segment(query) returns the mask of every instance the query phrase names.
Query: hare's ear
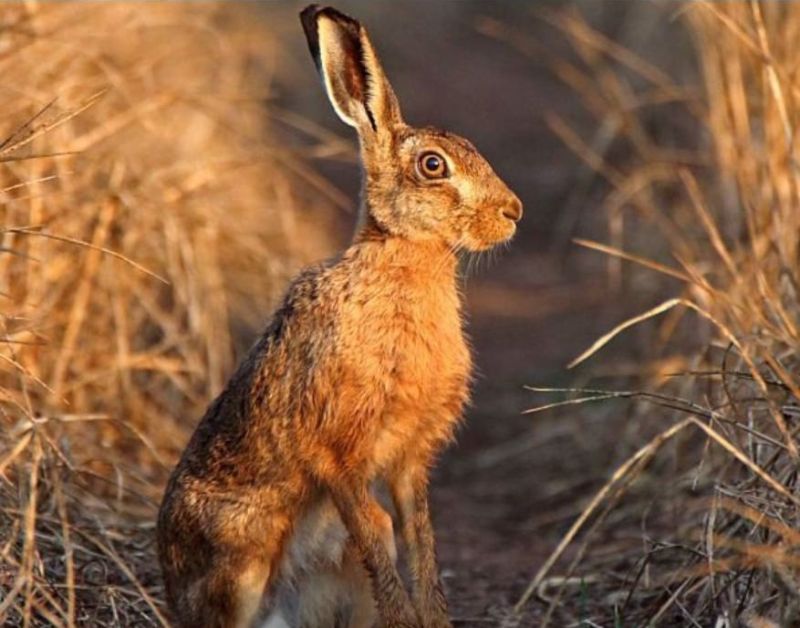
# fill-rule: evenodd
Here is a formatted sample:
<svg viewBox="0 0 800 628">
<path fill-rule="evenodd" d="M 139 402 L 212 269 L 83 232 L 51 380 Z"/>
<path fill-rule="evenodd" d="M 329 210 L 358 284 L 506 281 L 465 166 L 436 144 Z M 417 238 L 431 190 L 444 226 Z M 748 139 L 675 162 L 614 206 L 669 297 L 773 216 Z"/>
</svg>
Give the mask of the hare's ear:
<svg viewBox="0 0 800 628">
<path fill-rule="evenodd" d="M 336 112 L 344 122 L 356 128 L 362 136 L 369 131 L 378 132 L 401 123 L 402 119 L 396 97 L 382 69 L 366 32 L 359 22 L 332 8 L 309 5 L 300 15 L 311 53 L 324 82 L 328 96 Z"/>
</svg>

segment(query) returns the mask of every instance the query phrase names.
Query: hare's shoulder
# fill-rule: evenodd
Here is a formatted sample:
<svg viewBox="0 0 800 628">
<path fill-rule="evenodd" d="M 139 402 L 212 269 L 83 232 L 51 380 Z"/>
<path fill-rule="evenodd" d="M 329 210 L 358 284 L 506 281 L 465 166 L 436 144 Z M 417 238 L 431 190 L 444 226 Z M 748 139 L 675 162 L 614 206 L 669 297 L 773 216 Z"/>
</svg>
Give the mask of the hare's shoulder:
<svg viewBox="0 0 800 628">
<path fill-rule="evenodd" d="M 247 361 L 259 362 L 267 352 L 277 344 L 282 344 L 290 329 L 293 341 L 301 340 L 307 336 L 316 336 L 324 329 L 331 317 L 336 315 L 337 292 L 341 292 L 342 279 L 336 271 L 337 262 L 333 260 L 307 267 L 297 274 L 287 288 L 282 300 L 272 315 L 265 330 L 251 352 Z"/>
<path fill-rule="evenodd" d="M 249 464 L 240 464 L 268 439 L 270 418 L 290 416 L 294 411 L 309 354 L 316 352 L 315 346 L 319 341 L 319 328 L 326 326 L 319 319 L 324 316 L 319 304 L 331 263 L 324 263 L 306 268 L 298 274 L 288 287 L 281 303 L 273 313 L 265 329 L 234 372 L 223 390 L 212 402 L 201 419 L 184 453 L 179 474 L 206 478 L 224 476 L 243 485 L 254 479 L 246 474 L 253 470 Z M 218 473 L 214 470 L 226 464 L 230 472 Z M 251 433 L 260 431 L 262 439 L 253 438 Z M 262 459 L 269 454 L 264 451 L 258 451 Z"/>
</svg>

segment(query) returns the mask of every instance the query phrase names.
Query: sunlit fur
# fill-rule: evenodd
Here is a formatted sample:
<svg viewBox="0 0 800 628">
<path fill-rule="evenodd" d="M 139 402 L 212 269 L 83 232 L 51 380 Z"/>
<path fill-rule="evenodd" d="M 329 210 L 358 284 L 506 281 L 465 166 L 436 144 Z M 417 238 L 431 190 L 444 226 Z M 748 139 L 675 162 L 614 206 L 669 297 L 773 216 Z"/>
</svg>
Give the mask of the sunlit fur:
<svg viewBox="0 0 800 628">
<path fill-rule="evenodd" d="M 438 573 L 427 497 L 428 473 L 437 453 L 451 438 L 468 396 L 472 360 L 462 326 L 457 260 L 458 251 L 483 251 L 512 237 L 522 205 L 466 140 L 435 129 L 412 129 L 403 122 L 397 102 L 362 26 L 334 10 L 309 7 L 301 16 L 334 110 L 359 133 L 364 172 L 361 217 L 353 243 L 336 259 L 303 272 L 292 283 L 264 333 L 202 419 L 169 482 L 158 518 L 158 542 L 167 600 L 177 626 L 245 627 L 261 616 L 269 628 L 371 628 L 451 628 Z M 377 483 L 385 484 L 393 501 L 413 584 L 410 597 L 397 571 L 393 521 L 372 493 Z M 448 164 L 448 176 L 429 180 L 417 168 L 418 155 L 432 150 L 442 155 Z"/>
<path fill-rule="evenodd" d="M 485 250 L 511 238 L 515 232 L 515 222 L 504 215 L 504 211 L 521 212 L 521 204 L 470 142 L 454 134 L 429 127 L 418 129 L 400 124 L 386 130 L 386 138 L 365 147 L 363 158 L 366 177 L 365 194 L 368 215 L 388 233 L 416 240 L 428 239 L 441 241 L 452 247 L 475 251 Z M 435 151 L 447 160 L 449 174 L 445 178 L 429 180 L 420 174 L 417 162 L 419 157 L 429 151 Z"/>
</svg>

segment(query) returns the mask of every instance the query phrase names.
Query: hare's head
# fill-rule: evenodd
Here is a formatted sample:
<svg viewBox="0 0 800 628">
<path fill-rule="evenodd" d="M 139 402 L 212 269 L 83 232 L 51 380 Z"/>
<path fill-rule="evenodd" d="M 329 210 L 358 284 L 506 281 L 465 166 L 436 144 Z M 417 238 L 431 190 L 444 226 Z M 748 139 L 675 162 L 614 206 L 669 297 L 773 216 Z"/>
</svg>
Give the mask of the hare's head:
<svg viewBox="0 0 800 628">
<path fill-rule="evenodd" d="M 364 197 L 365 210 L 378 228 L 388 233 L 414 239 L 438 239 L 450 246 L 473 251 L 485 250 L 512 237 L 522 213 L 521 201 L 502 181 L 470 142 L 456 135 L 431 128 L 412 128 L 403 121 L 397 99 L 385 75 L 365 29 L 355 20 L 331 8 L 311 5 L 300 14 L 313 57 L 322 76 L 327 93 L 335 111 L 343 121 L 356 129 L 359 137 L 365 176 Z"/>
</svg>

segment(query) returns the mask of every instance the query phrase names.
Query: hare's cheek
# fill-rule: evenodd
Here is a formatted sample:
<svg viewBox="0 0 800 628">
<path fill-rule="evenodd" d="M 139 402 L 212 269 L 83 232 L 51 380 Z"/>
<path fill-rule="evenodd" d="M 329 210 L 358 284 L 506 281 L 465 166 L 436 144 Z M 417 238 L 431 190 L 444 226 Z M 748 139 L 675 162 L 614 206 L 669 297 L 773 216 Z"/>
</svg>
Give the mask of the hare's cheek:
<svg viewBox="0 0 800 628">
<path fill-rule="evenodd" d="M 435 230 L 440 221 L 439 210 L 439 205 L 435 199 L 423 196 L 414 200 L 416 201 L 408 204 L 405 214 L 405 220 L 419 230 L 428 231 Z"/>
<path fill-rule="evenodd" d="M 486 227 L 478 217 L 473 217 L 458 236 L 466 249 L 477 252 L 485 250 L 489 248 L 493 245 L 493 239 L 488 231 Z"/>
</svg>

